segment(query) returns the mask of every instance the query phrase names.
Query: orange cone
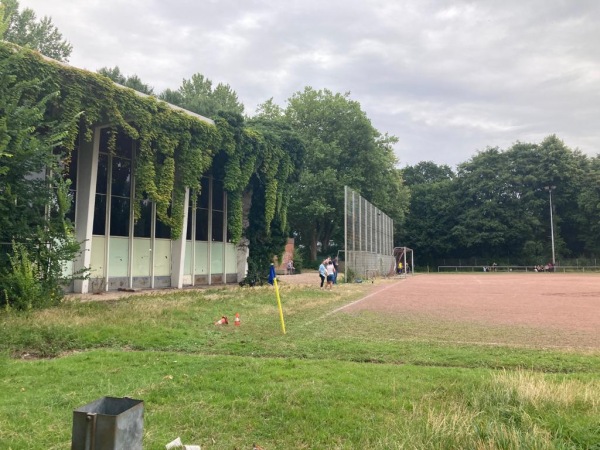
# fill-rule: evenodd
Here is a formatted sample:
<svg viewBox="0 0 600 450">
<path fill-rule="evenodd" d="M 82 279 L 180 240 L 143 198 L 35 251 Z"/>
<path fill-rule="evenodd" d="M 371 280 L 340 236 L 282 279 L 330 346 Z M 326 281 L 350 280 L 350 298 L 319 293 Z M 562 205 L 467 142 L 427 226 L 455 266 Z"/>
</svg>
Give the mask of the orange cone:
<svg viewBox="0 0 600 450">
<path fill-rule="evenodd" d="M 235 326 L 239 326 L 241 325 L 240 316 L 239 318 L 239 313 L 236 313 L 235 316 L 234 324 Z"/>
<path fill-rule="evenodd" d="M 222 318 L 216 322 L 215 321 L 215 325 L 226 325 L 228 324 L 228 320 L 226 316 L 222 316 Z"/>
</svg>

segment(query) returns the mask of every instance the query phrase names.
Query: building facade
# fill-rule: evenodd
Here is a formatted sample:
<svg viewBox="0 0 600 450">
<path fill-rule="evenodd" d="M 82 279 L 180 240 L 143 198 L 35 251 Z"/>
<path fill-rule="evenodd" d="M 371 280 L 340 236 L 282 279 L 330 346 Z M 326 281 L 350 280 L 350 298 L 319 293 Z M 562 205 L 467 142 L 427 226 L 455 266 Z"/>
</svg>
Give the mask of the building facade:
<svg viewBox="0 0 600 450">
<path fill-rule="evenodd" d="M 209 171 L 201 180 L 201 188 L 197 193 L 186 189 L 183 230 L 179 239 L 172 240 L 170 228 L 157 220 L 156 206 L 152 201 L 137 196 L 135 190 L 135 175 L 137 142 L 123 133 L 118 133 L 114 150 L 109 150 L 110 129 L 100 126 L 94 129 L 93 139 L 88 142 L 81 138 L 78 147 L 73 151 L 69 174 L 74 202 L 72 214 L 77 240 L 82 243 L 82 254 L 68 269 L 76 273 L 87 269 L 90 277 L 74 281 L 73 291 L 78 293 L 99 292 L 118 289 L 155 288 L 181 288 L 185 286 L 222 284 L 240 281 L 246 274 L 247 246 L 232 244 L 227 225 L 227 195 L 220 180 L 214 178 Z M 134 202 L 141 203 L 139 218 L 134 220 Z"/>
</svg>

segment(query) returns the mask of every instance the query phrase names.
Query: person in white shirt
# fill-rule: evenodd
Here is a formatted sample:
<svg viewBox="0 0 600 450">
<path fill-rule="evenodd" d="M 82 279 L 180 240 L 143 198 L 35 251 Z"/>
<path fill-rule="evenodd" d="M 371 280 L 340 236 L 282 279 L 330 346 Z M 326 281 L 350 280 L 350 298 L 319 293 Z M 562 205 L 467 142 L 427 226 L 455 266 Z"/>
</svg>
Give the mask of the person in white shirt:
<svg viewBox="0 0 600 450">
<path fill-rule="evenodd" d="M 326 267 L 327 275 L 327 288 L 330 289 L 332 288 L 335 276 L 335 271 L 336 273 L 335 267 L 331 258 L 328 258 Z"/>
</svg>

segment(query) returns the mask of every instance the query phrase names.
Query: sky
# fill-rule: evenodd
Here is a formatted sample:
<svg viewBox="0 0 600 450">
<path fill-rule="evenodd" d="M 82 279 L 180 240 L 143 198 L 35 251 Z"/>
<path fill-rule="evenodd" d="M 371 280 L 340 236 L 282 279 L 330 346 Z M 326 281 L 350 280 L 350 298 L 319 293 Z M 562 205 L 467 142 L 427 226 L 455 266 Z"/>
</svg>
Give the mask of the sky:
<svg viewBox="0 0 600 450">
<path fill-rule="evenodd" d="M 401 168 L 425 160 L 454 167 L 489 147 L 506 149 L 517 142 L 537 143 L 554 133 L 568 146 L 591 156 L 600 154 L 600 2 L 596 0 L 272 0 L 77 0 L 20 0 L 21 10 L 29 6 L 40 18 L 48 15 L 67 41 L 73 46 L 69 64 L 89 70 L 118 66 L 124 75 L 137 75 L 157 93 L 169 88 L 175 90 L 198 72 L 214 83 L 229 84 L 245 107 L 245 114 L 253 115 L 257 106 L 270 98 L 284 108 L 292 95 L 307 86 L 339 93 L 349 92 L 352 100 L 358 101 L 377 131 L 399 138 L 394 149 Z"/>
</svg>

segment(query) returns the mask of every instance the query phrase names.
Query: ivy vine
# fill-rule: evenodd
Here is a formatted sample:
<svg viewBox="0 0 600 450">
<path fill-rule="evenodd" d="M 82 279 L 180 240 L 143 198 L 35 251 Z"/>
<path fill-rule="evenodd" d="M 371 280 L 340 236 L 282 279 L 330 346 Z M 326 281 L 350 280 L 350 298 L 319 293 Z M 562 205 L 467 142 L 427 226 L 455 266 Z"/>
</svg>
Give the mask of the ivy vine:
<svg viewBox="0 0 600 450">
<path fill-rule="evenodd" d="M 173 240 L 181 236 L 183 220 L 185 188 L 199 192 L 201 176 L 210 171 L 222 181 L 228 196 L 228 224 L 231 240 L 237 243 L 243 234 L 243 199 L 245 190 L 261 197 L 260 218 L 261 230 L 252 232 L 270 236 L 272 226 L 277 226 L 278 244 L 286 231 L 287 213 L 292 183 L 297 179 L 304 151 L 302 143 L 291 131 L 280 124 L 252 121 L 246 124 L 242 116 L 235 113 L 221 113 L 212 124 L 175 108 L 151 96 L 144 96 L 131 89 L 117 85 L 104 76 L 76 68 L 48 59 L 33 51 L 2 42 L 0 46 L 0 58 L 10 59 L 9 72 L 20 79 L 36 81 L 47 94 L 56 93 L 49 101 L 48 119 L 69 124 L 67 134 L 62 144 L 69 153 L 75 148 L 78 136 L 90 142 L 95 127 L 108 124 L 111 128 L 109 150 L 114 151 L 117 132 L 123 132 L 138 142 L 138 153 L 135 171 L 135 197 L 134 216 L 139 219 L 142 199 L 149 199 L 156 203 L 158 220 L 171 227 Z"/>
</svg>

